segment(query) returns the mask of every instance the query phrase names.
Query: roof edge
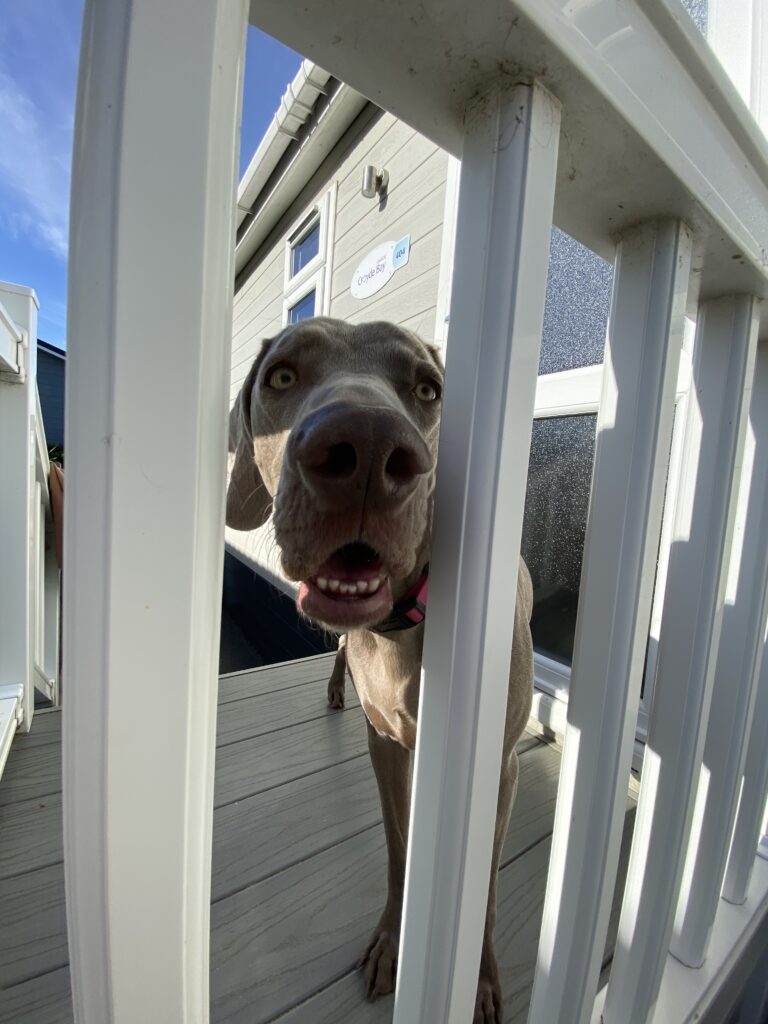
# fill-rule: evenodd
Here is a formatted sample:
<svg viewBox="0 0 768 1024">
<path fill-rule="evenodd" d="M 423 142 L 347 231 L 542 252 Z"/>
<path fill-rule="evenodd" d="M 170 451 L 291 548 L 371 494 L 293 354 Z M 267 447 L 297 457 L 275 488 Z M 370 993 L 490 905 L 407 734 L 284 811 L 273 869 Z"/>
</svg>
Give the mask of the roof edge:
<svg viewBox="0 0 768 1024">
<path fill-rule="evenodd" d="M 279 106 L 266 132 L 262 138 L 240 182 L 237 198 L 237 223 L 238 227 L 249 212 L 264 186 L 291 142 L 296 139 L 299 131 L 309 118 L 319 97 L 326 94 L 331 74 L 309 60 L 305 59 L 283 96 Z"/>
</svg>

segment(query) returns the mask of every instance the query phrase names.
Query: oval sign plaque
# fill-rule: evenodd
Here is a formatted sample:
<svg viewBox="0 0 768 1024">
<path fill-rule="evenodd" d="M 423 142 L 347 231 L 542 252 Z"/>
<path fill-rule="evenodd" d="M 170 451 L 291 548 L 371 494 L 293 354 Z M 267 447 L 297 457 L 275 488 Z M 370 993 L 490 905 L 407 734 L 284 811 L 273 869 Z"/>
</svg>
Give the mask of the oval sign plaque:
<svg viewBox="0 0 768 1024">
<path fill-rule="evenodd" d="M 351 293 L 354 298 L 365 298 L 378 292 L 390 279 L 395 271 L 392 256 L 395 244 L 392 240 L 381 244 L 366 255 L 352 274 Z"/>
</svg>

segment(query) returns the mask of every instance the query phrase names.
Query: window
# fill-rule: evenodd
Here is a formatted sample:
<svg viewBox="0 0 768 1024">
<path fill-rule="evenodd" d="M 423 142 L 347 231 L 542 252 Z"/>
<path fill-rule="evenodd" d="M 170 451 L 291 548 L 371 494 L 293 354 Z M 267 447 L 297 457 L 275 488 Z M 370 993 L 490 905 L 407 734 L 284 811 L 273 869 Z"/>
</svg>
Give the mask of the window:
<svg viewBox="0 0 768 1024">
<path fill-rule="evenodd" d="M 288 323 L 293 324 L 315 315 L 316 305 L 316 291 L 313 289 L 288 310 Z"/>
<path fill-rule="evenodd" d="M 312 215 L 315 219 L 306 233 L 291 245 L 290 268 L 291 277 L 295 276 L 319 254 L 320 232 L 319 216 Z"/>
<path fill-rule="evenodd" d="M 569 666 L 572 659 L 582 560 L 595 442 L 596 414 L 590 414 L 536 419 L 533 429 L 521 550 L 532 577 L 534 593 L 534 604 L 531 625 L 535 648 L 543 655 Z"/>
<path fill-rule="evenodd" d="M 304 210 L 285 238 L 285 253 L 283 299 L 283 325 L 293 324 L 312 316 L 328 314 L 330 302 L 330 279 L 333 238 L 333 223 L 335 212 L 335 185 L 308 210 Z"/>
</svg>

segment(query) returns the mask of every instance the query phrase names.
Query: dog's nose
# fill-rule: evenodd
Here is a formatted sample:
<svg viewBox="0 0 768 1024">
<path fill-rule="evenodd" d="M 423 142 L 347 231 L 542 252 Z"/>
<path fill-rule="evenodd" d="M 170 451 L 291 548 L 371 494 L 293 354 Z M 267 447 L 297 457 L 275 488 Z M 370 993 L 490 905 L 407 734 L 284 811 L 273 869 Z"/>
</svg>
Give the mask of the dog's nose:
<svg viewBox="0 0 768 1024">
<path fill-rule="evenodd" d="M 380 507 L 396 508 L 416 489 L 419 478 L 432 468 L 432 459 L 427 445 L 413 424 L 394 410 L 353 406 L 346 403 L 334 403 L 314 413 L 297 427 L 291 446 L 300 472 L 309 489 L 329 508 L 360 502 L 360 492 Z"/>
</svg>

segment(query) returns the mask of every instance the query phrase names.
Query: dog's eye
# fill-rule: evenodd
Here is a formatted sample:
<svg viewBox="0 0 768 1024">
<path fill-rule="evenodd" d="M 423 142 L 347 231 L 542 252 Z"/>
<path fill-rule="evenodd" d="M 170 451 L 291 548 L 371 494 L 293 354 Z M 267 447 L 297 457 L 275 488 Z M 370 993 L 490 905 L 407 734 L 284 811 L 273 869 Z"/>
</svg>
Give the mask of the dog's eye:
<svg viewBox="0 0 768 1024">
<path fill-rule="evenodd" d="M 418 383 L 414 389 L 414 392 L 417 398 L 424 402 L 430 402 L 434 401 L 439 397 L 439 393 L 435 384 L 427 379 Z"/>
<path fill-rule="evenodd" d="M 271 388 L 279 390 L 285 390 L 293 386 L 297 380 L 297 376 L 294 370 L 288 366 L 284 365 L 277 367 L 270 372 L 267 381 L 267 385 Z"/>
</svg>

